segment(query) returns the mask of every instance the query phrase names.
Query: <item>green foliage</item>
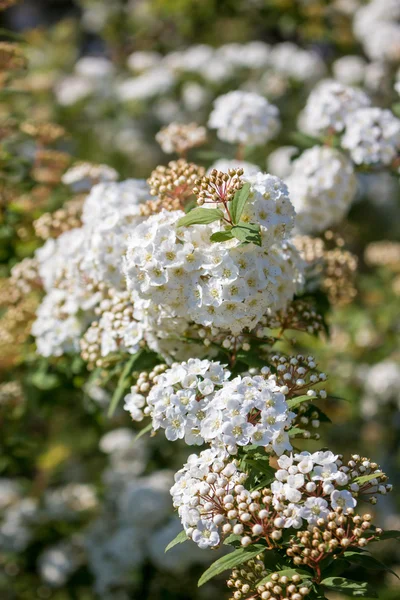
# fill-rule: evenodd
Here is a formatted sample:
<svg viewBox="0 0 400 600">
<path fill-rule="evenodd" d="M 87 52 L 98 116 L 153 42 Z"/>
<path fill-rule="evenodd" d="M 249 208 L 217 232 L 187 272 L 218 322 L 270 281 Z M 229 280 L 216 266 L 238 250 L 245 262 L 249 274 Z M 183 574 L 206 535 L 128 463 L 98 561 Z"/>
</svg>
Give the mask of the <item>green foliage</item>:
<svg viewBox="0 0 400 600">
<path fill-rule="evenodd" d="M 240 548 L 221 558 L 214 562 L 203 574 L 199 580 L 198 585 L 200 587 L 216 576 L 223 572 L 234 568 L 248 561 L 258 555 L 263 553 L 267 548 L 261 544 L 251 545 L 251 548 Z"/>
<path fill-rule="evenodd" d="M 188 540 L 185 530 L 178 533 L 178 534 L 167 546 L 165 549 L 165 553 L 167 552 L 175 546 L 184 542 Z"/>
<path fill-rule="evenodd" d="M 231 231 L 234 237 L 240 241 L 244 244 L 252 243 L 258 246 L 262 245 L 260 228 L 259 224 L 239 222 L 239 224 L 232 227 Z"/>
<path fill-rule="evenodd" d="M 198 224 L 209 224 L 222 219 L 223 217 L 223 212 L 219 209 L 210 209 L 198 207 L 193 209 L 184 217 L 179 220 L 177 224 L 180 227 L 193 225 Z"/>
<path fill-rule="evenodd" d="M 378 596 L 376 592 L 372 586 L 365 582 L 360 582 L 354 581 L 341 577 L 329 577 L 321 581 L 321 585 L 327 589 L 339 592 L 347 596 L 359 598 L 377 598 Z"/>
<path fill-rule="evenodd" d="M 230 203 L 229 208 L 232 219 L 233 225 L 239 225 L 241 217 L 246 204 L 248 202 L 250 191 L 250 183 L 245 183 L 241 189 L 236 192 L 233 199 Z"/>
</svg>

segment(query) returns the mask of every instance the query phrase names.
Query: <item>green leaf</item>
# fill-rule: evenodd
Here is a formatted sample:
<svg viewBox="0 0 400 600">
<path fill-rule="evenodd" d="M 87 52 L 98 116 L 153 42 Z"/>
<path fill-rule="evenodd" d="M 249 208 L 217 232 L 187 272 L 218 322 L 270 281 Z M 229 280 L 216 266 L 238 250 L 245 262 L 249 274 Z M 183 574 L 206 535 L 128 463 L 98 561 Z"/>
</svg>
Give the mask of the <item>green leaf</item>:
<svg viewBox="0 0 400 600">
<path fill-rule="evenodd" d="M 272 574 L 277 573 L 281 577 L 286 576 L 290 578 L 297 574 L 303 579 L 301 580 L 310 579 L 313 577 L 309 572 L 299 569 L 300 570 L 288 568 L 290 569 L 284 569 L 279 571 L 275 571 L 270 573 L 257 583 L 257 586 L 262 585 L 269 582 Z"/>
<path fill-rule="evenodd" d="M 198 588 L 217 575 L 227 570 L 230 570 L 237 566 L 246 562 L 265 551 L 267 547 L 258 544 L 248 548 L 240 548 L 221 558 L 214 562 L 203 574 L 200 578 L 198 584 Z"/>
<path fill-rule="evenodd" d="M 400 102 L 398 103 L 394 103 L 396 104 L 392 105 L 392 112 L 398 117 L 400 117 Z"/>
<path fill-rule="evenodd" d="M 249 198 L 250 190 L 250 183 L 245 183 L 241 189 L 236 192 L 232 201 L 230 205 L 230 211 L 233 222 L 236 226 L 239 222 L 245 206 Z"/>
<path fill-rule="evenodd" d="M 358 477 L 353 480 L 357 483 L 357 484 L 362 485 L 374 479 L 378 479 L 385 474 L 382 472 L 378 472 L 371 474 L 367 475 Z"/>
<path fill-rule="evenodd" d="M 226 230 L 224 231 L 216 232 L 211 235 L 210 237 L 210 241 L 213 242 L 222 242 L 227 241 L 234 238 L 232 237 L 234 237 L 231 231 L 232 230 Z"/>
<path fill-rule="evenodd" d="M 300 428 L 296 427 L 292 427 L 288 432 L 289 437 L 293 437 L 297 435 L 304 434 L 307 430 Z"/>
<path fill-rule="evenodd" d="M 354 564 L 361 565 L 365 569 L 378 570 L 385 571 L 389 572 L 394 575 L 399 579 L 400 578 L 396 573 L 383 563 L 368 553 L 351 550 L 344 552 L 343 557 L 349 561 Z"/>
<path fill-rule="evenodd" d="M 138 352 L 132 355 L 126 364 L 119 378 L 118 383 L 111 400 L 108 411 L 108 416 L 110 417 L 114 414 L 115 410 L 119 403 L 121 399 L 124 395 L 128 386 L 129 380 L 129 376 L 133 369 L 135 364 L 144 351 L 140 350 Z"/>
<path fill-rule="evenodd" d="M 290 137 L 292 142 L 300 148 L 305 149 L 310 148 L 321 143 L 319 139 L 305 134 L 300 132 L 293 132 Z"/>
<path fill-rule="evenodd" d="M 177 224 L 180 227 L 184 226 L 188 226 L 196 224 L 209 224 L 215 221 L 219 220 L 223 218 L 223 212 L 219 209 L 210 209 L 198 207 L 192 210 L 185 216 L 180 219 Z"/>
<path fill-rule="evenodd" d="M 165 549 L 165 553 L 167 552 L 175 546 L 184 542 L 188 540 L 188 538 L 185 531 L 184 530 L 180 532 L 179 532 L 177 536 L 169 543 Z"/>
<path fill-rule="evenodd" d="M 261 242 L 260 225 L 253 223 L 248 223 L 240 222 L 239 224 L 232 227 L 231 231 L 235 238 L 236 238 L 244 244 L 252 243 L 256 245 L 261 246 Z"/>
<path fill-rule="evenodd" d="M 133 441 L 133 445 L 143 436 L 148 432 L 152 430 L 152 422 L 150 422 L 137 434 Z"/>
<path fill-rule="evenodd" d="M 245 464 L 250 466 L 257 470 L 257 471 L 265 474 L 271 476 L 273 479 L 275 475 L 275 469 L 269 465 L 269 459 L 265 460 L 250 459 L 244 456 L 243 460 Z"/>
<path fill-rule="evenodd" d="M 31 382 L 34 386 L 40 390 L 49 390 L 57 388 L 61 384 L 59 377 L 55 374 L 48 373 L 41 371 L 36 371 L 31 377 Z"/>
<path fill-rule="evenodd" d="M 233 544 L 238 543 L 240 544 L 242 537 L 241 535 L 232 534 L 228 536 L 223 542 L 224 545 L 235 545 Z"/>
<path fill-rule="evenodd" d="M 327 588 L 341 593 L 348 596 L 363 598 L 377 598 L 378 596 L 375 590 L 366 582 L 360 582 L 354 581 L 341 577 L 328 577 L 321 582 L 321 585 Z"/>
<path fill-rule="evenodd" d="M 315 397 L 311 397 L 306 395 L 302 395 L 302 396 L 295 397 L 287 400 L 287 404 L 289 408 L 293 408 L 303 403 L 308 401 L 312 401 L 312 400 L 317 398 Z"/>
</svg>

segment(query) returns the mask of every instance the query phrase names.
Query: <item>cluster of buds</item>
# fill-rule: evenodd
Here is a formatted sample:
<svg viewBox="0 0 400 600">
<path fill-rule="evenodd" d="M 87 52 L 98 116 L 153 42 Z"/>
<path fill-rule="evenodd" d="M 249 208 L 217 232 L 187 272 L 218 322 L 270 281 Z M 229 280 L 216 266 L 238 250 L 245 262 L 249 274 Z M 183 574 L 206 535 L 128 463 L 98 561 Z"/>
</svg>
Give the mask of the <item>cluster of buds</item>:
<svg viewBox="0 0 400 600">
<path fill-rule="evenodd" d="M 174 206 L 178 208 L 184 208 L 186 201 L 193 195 L 194 191 L 195 182 L 204 175 L 204 168 L 193 163 L 189 163 L 183 159 L 169 162 L 167 166 L 160 165 L 152 172 L 150 177 L 147 181 L 150 187 L 150 194 L 158 197 L 161 202 L 159 209 Z M 176 208 L 169 208 L 169 210 L 176 210 Z"/>
<path fill-rule="evenodd" d="M 281 392 L 284 393 L 287 399 L 306 394 L 310 397 L 310 401 L 314 398 L 319 397 L 324 399 L 328 396 L 324 389 L 314 390 L 313 388 L 327 380 L 327 375 L 323 372 L 317 370 L 317 364 L 313 356 L 305 356 L 300 354 L 290 357 L 279 354 L 275 354 L 270 357 L 270 363 L 271 367 L 262 367 L 261 374 L 270 379 L 274 379 Z"/>
<path fill-rule="evenodd" d="M 261 557 L 263 556 L 259 555 L 237 568 L 233 569 L 227 582 L 228 588 L 234 590 L 229 600 L 255 599 L 259 597 L 257 594 L 257 583 L 266 577 L 268 574 Z"/>
<path fill-rule="evenodd" d="M 295 574 L 292 576 L 282 575 L 276 572 L 269 575 L 269 581 L 264 584 L 257 586 L 257 594 L 250 597 L 248 600 L 302 600 L 310 593 L 311 589 L 310 580 L 302 581 L 301 575 Z"/>
<path fill-rule="evenodd" d="M 293 301 L 284 311 L 278 311 L 275 315 L 264 317 L 261 323 L 262 327 L 270 329 L 279 329 L 282 333 L 288 330 L 302 331 L 314 335 L 324 331 L 324 325 L 322 316 L 317 312 L 311 302 L 300 299 Z"/>
<path fill-rule="evenodd" d="M 183 124 L 173 122 L 158 132 L 156 136 L 156 140 L 160 145 L 163 151 L 168 154 L 175 153 L 183 156 L 192 148 L 203 145 L 207 140 L 206 129 L 203 127 L 195 123 Z"/>
<path fill-rule="evenodd" d="M 70 162 L 71 156 L 66 153 L 50 149 L 38 149 L 35 155 L 35 162 L 31 171 L 31 176 L 36 182 L 48 185 L 53 185 L 57 184 L 61 181 L 62 175 Z"/>
<path fill-rule="evenodd" d="M 46 146 L 53 143 L 65 135 L 65 129 L 60 125 L 49 122 L 43 122 L 23 121 L 20 126 L 20 130 L 27 135 L 36 139 L 41 144 Z"/>
<path fill-rule="evenodd" d="M 371 266 L 384 266 L 389 267 L 396 271 L 400 270 L 400 242 L 384 241 L 369 243 L 364 252 L 365 262 Z"/>
<path fill-rule="evenodd" d="M 22 346 L 26 341 L 31 331 L 32 324 L 35 318 L 38 303 L 38 299 L 33 295 L 26 296 L 22 295 L 16 305 L 10 305 L 6 311 L 2 316 L 0 323 L 0 366 L 11 366 L 14 362 L 20 358 L 20 353 L 22 350 Z"/>
<path fill-rule="evenodd" d="M 63 233 L 70 230 L 81 226 L 81 218 L 84 196 L 79 196 L 63 204 L 63 207 L 51 213 L 50 212 L 42 214 L 40 217 L 33 222 L 34 229 L 37 236 L 44 240 L 51 238 L 56 238 Z"/>
<path fill-rule="evenodd" d="M 352 301 L 357 294 L 355 283 L 355 275 L 358 263 L 357 257 L 349 251 L 338 248 L 325 252 L 325 274 L 322 288 L 326 293 L 332 305 L 345 305 Z"/>
<path fill-rule="evenodd" d="M 80 340 L 81 354 L 84 361 L 88 363 L 88 369 L 90 370 L 96 367 L 103 367 L 109 364 L 116 353 L 109 352 L 109 339 L 113 340 L 116 351 L 127 351 L 124 341 L 124 336 L 128 327 L 134 320 L 134 308 L 130 298 L 129 292 L 118 292 L 110 287 L 105 293 L 105 297 L 95 309 L 95 313 L 99 320 L 92 322 L 90 326 Z M 106 348 L 103 347 L 103 336 L 106 335 L 107 341 L 105 344 Z"/>
<path fill-rule="evenodd" d="M 145 396 L 149 393 L 152 387 L 157 384 L 159 376 L 163 373 L 168 369 L 168 365 L 164 364 L 159 364 L 154 367 L 151 371 L 133 372 L 132 377 L 137 381 L 131 388 L 131 393 L 141 394 Z"/>
<path fill-rule="evenodd" d="M 25 295 L 36 289 L 41 289 L 41 282 L 38 270 L 38 264 L 36 258 L 26 258 L 12 267 L 11 271 L 10 282 L 11 286 L 20 291 L 20 293 Z"/>
<path fill-rule="evenodd" d="M 376 474 L 376 476 L 363 483 L 354 482 L 349 486 L 354 496 L 362 496 L 364 501 L 368 501 L 372 504 L 376 504 L 377 500 L 377 495 L 385 495 L 393 490 L 392 484 L 387 483 L 388 477 L 380 469 L 378 464 L 370 460 L 369 458 L 354 454 L 348 462 L 346 467 L 342 467 L 348 474 L 351 479 L 370 476 Z"/>
<path fill-rule="evenodd" d="M 381 529 L 373 528 L 371 522 L 373 517 L 369 514 L 359 515 L 354 514 L 354 509 L 348 508 L 345 515 L 342 507 L 338 507 L 327 515 L 327 519 L 319 518 L 315 527 L 299 531 L 291 539 L 286 552 L 296 566 L 306 565 L 313 569 L 318 577 L 319 569 L 319 563 L 330 554 L 341 552 L 352 547 L 364 548 L 369 542 L 382 533 Z"/>
<path fill-rule="evenodd" d="M 0 44 L 0 72 L 4 72 L 15 71 L 21 70 L 25 68 L 27 64 L 26 58 L 20 46 L 16 44 L 8 42 L 2 41 Z"/>
<path fill-rule="evenodd" d="M 311 288 L 315 287 L 315 283 L 319 283 L 321 290 L 326 293 L 331 304 L 336 305 L 344 305 L 352 301 L 357 293 L 355 286 L 355 275 L 357 268 L 357 258 L 350 252 L 343 248 L 344 240 L 331 232 L 326 232 L 325 237 L 325 241 L 319 238 L 314 238 L 307 236 L 297 236 L 294 240 L 294 244 L 307 264 L 307 280 Z M 331 243 L 335 244 L 333 248 L 327 248 Z"/>
<path fill-rule="evenodd" d="M 213 169 L 210 173 L 196 180 L 193 191 L 197 197 L 197 204 L 200 206 L 206 203 L 221 204 L 226 207 L 227 203 L 233 199 L 237 191 L 243 187 L 244 182 L 241 178 L 245 171 L 241 168 L 232 169 L 226 173 Z"/>
<path fill-rule="evenodd" d="M 207 476 L 198 498 L 202 518 L 212 522 L 222 530 L 222 538 L 232 534 L 239 536 L 242 547 L 246 547 L 265 539 L 269 549 L 276 547 L 282 537 L 282 530 L 284 526 L 284 521 L 271 504 L 273 500 L 270 490 L 266 489 L 251 491 L 247 490 L 241 483 L 237 483 L 230 491 L 223 484 L 226 478 L 229 482 L 230 472 L 224 469 L 222 479 L 221 475 L 212 473 Z M 191 527 L 186 533 L 195 541 L 196 529 Z M 241 474 L 243 483 L 248 475 Z"/>
</svg>

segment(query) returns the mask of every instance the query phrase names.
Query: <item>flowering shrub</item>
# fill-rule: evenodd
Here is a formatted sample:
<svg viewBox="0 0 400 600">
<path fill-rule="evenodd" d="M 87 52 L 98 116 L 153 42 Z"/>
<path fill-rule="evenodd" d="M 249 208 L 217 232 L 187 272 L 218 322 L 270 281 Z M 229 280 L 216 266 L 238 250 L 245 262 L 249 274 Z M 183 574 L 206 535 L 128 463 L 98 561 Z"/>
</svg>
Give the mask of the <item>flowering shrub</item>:
<svg viewBox="0 0 400 600">
<path fill-rule="evenodd" d="M 192 582 L 199 565 L 207 566 L 198 584 L 219 595 L 218 577 L 229 570 L 226 593 L 234 600 L 318 600 L 333 592 L 355 597 L 377 597 L 370 571 L 381 571 L 389 581 L 394 553 L 381 563 L 369 549 L 400 537 L 388 474 L 396 481 L 399 364 L 394 337 L 398 328 L 399 264 L 397 187 L 400 147 L 397 18 L 396 2 L 370 2 L 357 10 L 333 5 L 323 19 L 343 14 L 366 54 L 341 56 L 339 40 L 327 60 L 318 44 L 311 51 L 286 40 L 270 45 L 262 41 L 194 45 L 184 49 L 134 50 L 125 41 L 125 17 L 131 8 L 116 2 L 111 15 L 84 5 L 82 26 L 104 31 L 114 57 L 82 56 L 67 75 L 62 56 L 46 52 L 46 42 L 34 37 L 24 51 L 14 42 L 1 42 L 3 107 L 13 116 L 0 131 L 4 140 L 1 233 L 6 241 L 1 292 L 1 365 L 7 373 L 0 387 L 0 416 L 7 423 L 0 483 L 0 563 L 5 563 L 5 582 L 23 572 L 17 593 L 28 600 L 25 573 L 41 577 L 37 596 L 63 599 L 56 590 L 68 587 L 72 595 L 86 594 L 88 584 L 99 598 L 199 598 Z M 293 11 L 304 39 L 308 39 L 306 3 Z M 48 112 L 72 128 L 71 146 L 63 128 L 42 117 Z M 277 21 L 274 34 L 285 40 L 289 26 Z M 156 8 L 146 16 L 149 30 L 157 24 Z M 391 241 L 379 241 L 381 220 Z M 75 160 L 64 149 L 74 149 L 82 160 Z"/>
</svg>

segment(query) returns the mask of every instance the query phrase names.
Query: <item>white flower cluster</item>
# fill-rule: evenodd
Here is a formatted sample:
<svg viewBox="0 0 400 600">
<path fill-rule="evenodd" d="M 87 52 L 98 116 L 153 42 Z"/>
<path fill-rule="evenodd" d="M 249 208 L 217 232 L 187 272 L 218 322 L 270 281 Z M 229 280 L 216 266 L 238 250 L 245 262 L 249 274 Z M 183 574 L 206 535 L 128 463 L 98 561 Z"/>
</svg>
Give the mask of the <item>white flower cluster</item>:
<svg viewBox="0 0 400 600">
<path fill-rule="evenodd" d="M 369 418 L 373 417 L 384 407 L 391 403 L 398 409 L 400 406 L 400 365 L 392 359 L 387 359 L 372 366 L 366 366 L 362 371 L 361 375 L 364 382 L 364 395 L 361 406 L 364 416 Z"/>
<path fill-rule="evenodd" d="M 101 292 L 88 287 L 80 267 L 84 258 L 85 237 L 82 229 L 74 229 L 61 234 L 56 240 L 50 239 L 36 252 L 36 258 L 38 262 L 38 270 L 46 294 L 37 311 L 37 318 L 32 327 L 32 333 L 35 337 L 38 351 L 43 356 L 58 356 L 66 352 L 77 351 L 79 347 L 79 338 L 94 316 L 94 308 L 101 298 Z"/>
<path fill-rule="evenodd" d="M 203 443 L 204 439 L 201 434 L 201 423 L 207 413 L 208 406 L 215 394 L 216 389 L 220 388 L 231 373 L 224 367 L 218 363 L 191 358 L 187 363 L 176 363 L 158 378 L 157 383 L 151 390 L 147 398 L 147 407 L 142 411 L 146 401 L 143 395 L 136 393 L 128 394 L 125 398 L 125 409 L 129 411 L 134 420 L 142 420 L 144 413 L 151 416 L 154 430 L 161 428 L 165 429 L 166 438 L 172 441 L 185 438 L 185 442 L 190 445 Z"/>
<path fill-rule="evenodd" d="M 178 508 L 178 512 L 187 535 L 202 549 L 216 547 L 220 544 L 223 533 L 221 525 L 225 521 L 224 514 L 213 515 L 214 511 L 224 505 L 226 498 L 230 499 L 230 495 L 237 485 L 242 488 L 247 476 L 239 471 L 234 462 L 224 462 L 217 450 L 209 449 L 200 453 L 200 455 L 192 454 L 183 468 L 175 474 L 175 483 L 171 489 L 174 507 Z M 231 530 L 230 524 L 227 533 Z"/>
<path fill-rule="evenodd" d="M 101 282 L 119 289 L 124 289 L 124 283 L 121 271 L 121 260 L 126 248 L 127 239 L 133 227 L 143 220 L 140 210 L 140 204 L 150 197 L 148 188 L 144 181 L 132 179 L 117 183 L 100 184 L 94 187 L 85 202 L 83 209 L 82 221 L 86 239 L 84 259 L 81 266 L 90 279 L 97 283 Z"/>
<path fill-rule="evenodd" d="M 236 143 L 246 145 L 262 145 L 275 136 L 280 128 L 279 113 L 278 109 L 264 98 L 257 94 L 238 90 L 226 94 L 217 98 L 214 103 L 214 108 L 209 117 L 208 126 L 217 130 L 217 136 L 222 140 L 233 144 Z"/>
<path fill-rule="evenodd" d="M 202 435 L 205 440 L 211 442 L 228 449 L 229 453 L 235 453 L 238 447 L 250 444 L 263 447 L 269 452 L 273 452 L 278 455 L 292 448 L 287 431 L 295 414 L 289 411 L 284 394 L 280 392 L 273 380 L 267 380 L 262 376 L 244 377 L 238 376 L 231 381 L 227 381 L 215 395 L 208 407 L 200 429 Z"/>
<path fill-rule="evenodd" d="M 301 130 L 310 135 L 319 136 L 343 131 L 347 119 L 356 109 L 370 106 L 370 101 L 367 95 L 362 91 L 333 80 L 323 80 L 314 88 L 309 97 L 305 107 L 299 117 L 299 126 Z"/>
<path fill-rule="evenodd" d="M 340 151 L 326 146 L 316 146 L 305 151 L 300 157 L 293 161 L 291 174 L 285 179 L 290 191 L 290 197 L 296 210 L 297 216 L 296 225 L 300 232 L 307 233 L 318 233 L 341 221 L 348 211 L 357 191 L 357 181 L 352 164 Z"/>
<path fill-rule="evenodd" d="M 220 327 L 238 333 L 246 327 L 252 328 L 267 311 L 274 311 L 283 308 L 292 297 L 301 278 L 301 264 L 292 246 L 285 242 L 293 226 L 294 212 L 289 200 L 286 187 L 279 179 L 261 174 L 249 179 L 252 186 L 250 199 L 246 207 L 243 219 L 253 219 L 261 225 L 262 248 L 251 244 L 243 246 L 236 240 L 215 244 L 210 243 L 210 236 L 220 228 L 219 224 L 178 227 L 177 223 L 184 214 L 180 211 L 169 213 L 164 211 L 149 218 L 137 227 L 129 240 L 124 266 L 128 289 L 132 290 L 135 302 L 146 301 L 145 306 L 160 305 L 166 314 L 172 317 L 183 317 L 199 324 Z"/>
<path fill-rule="evenodd" d="M 73 229 L 62 234 L 56 239 L 49 239 L 36 253 L 39 275 L 46 294 L 37 311 L 37 318 L 32 327 L 32 333 L 36 339 L 38 352 L 44 356 L 59 356 L 66 352 L 78 351 L 79 347 L 79 339 L 85 330 L 95 318 L 95 309 L 104 296 L 104 284 L 122 289 L 124 285 L 121 269 L 121 262 L 126 246 L 126 238 L 133 225 L 143 219 L 140 215 L 139 204 L 149 197 L 148 188 L 142 180 L 128 180 L 121 183 L 108 182 L 96 185 L 87 197 L 83 206 L 82 227 Z M 136 344 L 132 337 L 139 339 L 141 333 L 137 329 L 137 323 L 132 323 L 124 336 L 131 338 L 128 347 Z M 108 345 L 113 337 L 119 336 L 117 332 L 111 333 L 106 316 L 103 321 L 104 329 L 109 331 Z M 133 327 L 137 330 L 134 336 Z"/>
<path fill-rule="evenodd" d="M 400 59 L 400 6 L 398 0 L 372 0 L 360 8 L 356 11 L 353 23 L 354 33 L 363 45 L 366 53 L 372 60 L 392 62 L 396 64 Z"/>
<path fill-rule="evenodd" d="M 118 175 L 117 171 L 108 165 L 87 163 L 83 162 L 78 162 L 66 171 L 62 177 L 62 182 L 66 185 L 70 187 L 73 192 L 77 193 L 89 191 L 95 184 L 114 181 L 118 180 Z"/>
<path fill-rule="evenodd" d="M 355 164 L 378 165 L 390 165 L 400 152 L 400 119 L 396 118 L 390 110 L 383 109 L 376 107 L 358 109 L 346 120 L 346 128 L 341 143 L 343 148 L 349 151 L 351 157 Z"/>
<path fill-rule="evenodd" d="M 239 447 L 254 444 L 279 455 L 292 448 L 287 431 L 294 416 L 289 410 L 284 394 L 280 392 L 274 380 L 267 380 L 262 376 L 239 376 L 228 382 L 230 372 L 219 363 L 206 360 L 191 359 L 186 363 L 177 363 L 158 377 L 156 383 L 151 389 L 146 400 L 143 395 L 133 390 L 125 398 L 125 409 L 129 411 L 134 420 L 142 420 L 144 415 L 151 415 L 153 430 L 164 429 L 168 440 L 184 439 L 188 445 L 208 443 L 234 455 Z"/>
<path fill-rule="evenodd" d="M 110 289 L 108 293 L 108 297 L 101 300 L 98 307 L 95 310 L 96 316 L 100 317 L 98 321 L 94 321 L 85 333 L 84 337 L 81 341 L 81 348 L 85 355 L 85 359 L 96 364 L 97 354 L 104 358 L 113 353 L 121 352 L 127 352 L 132 354 L 138 351 L 143 337 L 143 327 L 142 323 L 134 318 L 134 309 L 129 297 L 129 292 L 120 292 Z"/>
<path fill-rule="evenodd" d="M 370 494 L 372 489 L 376 493 L 385 494 L 391 489 L 391 485 L 380 485 L 379 478 L 381 472 L 377 465 L 367 460 L 361 462 L 360 457 L 356 455 L 345 465 L 339 457 L 330 451 L 319 451 L 312 454 L 308 452 L 281 456 L 278 460 L 279 469 L 275 472 L 275 480 L 271 486 L 273 507 L 282 514 L 282 528 L 301 528 L 304 520 L 311 526 L 315 525 L 319 518 L 326 519 L 329 512 L 339 507 L 343 510 L 343 514 L 357 505 L 357 498 L 365 493 Z M 377 473 L 377 477 L 364 483 L 357 483 L 357 477 L 367 473 Z"/>
</svg>

